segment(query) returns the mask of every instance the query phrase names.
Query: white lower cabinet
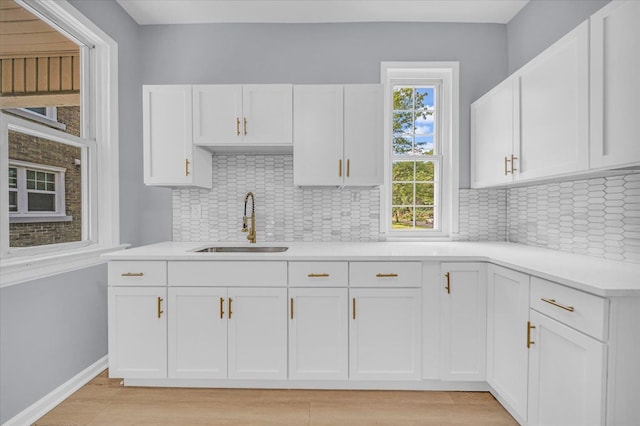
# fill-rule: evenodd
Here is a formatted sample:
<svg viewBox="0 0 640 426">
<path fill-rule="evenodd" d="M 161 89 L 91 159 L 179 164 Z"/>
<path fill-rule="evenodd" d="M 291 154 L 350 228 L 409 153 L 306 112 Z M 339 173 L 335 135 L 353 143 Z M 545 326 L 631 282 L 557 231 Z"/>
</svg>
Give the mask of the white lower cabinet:
<svg viewBox="0 0 640 426">
<path fill-rule="evenodd" d="M 289 379 L 344 380 L 348 379 L 348 288 L 289 288 Z"/>
<path fill-rule="evenodd" d="M 533 425 L 550 425 L 576 426 L 599 425 L 604 424 L 605 376 L 606 348 L 605 344 L 531 309 L 530 318 L 531 324 L 534 328 L 531 333 L 531 347 L 529 369 L 528 424 Z"/>
<path fill-rule="evenodd" d="M 109 377 L 128 378 L 167 378 L 167 317 L 165 312 L 166 304 L 166 287 L 108 287 L 109 338 Z"/>
<path fill-rule="evenodd" d="M 173 287 L 169 289 L 168 335 L 169 378 L 232 379 L 286 379 L 287 352 L 286 317 L 286 288 L 222 288 L 200 287 Z"/>
<path fill-rule="evenodd" d="M 527 397 L 529 353 L 525 338 L 527 331 L 529 316 L 529 276 L 519 272 L 493 265 L 488 265 L 487 314 L 487 382 L 499 396 L 510 413 L 521 423 L 526 423 L 527 415 Z"/>
<path fill-rule="evenodd" d="M 441 267 L 442 281 L 441 298 L 441 376 L 443 380 L 455 380 L 484 381 L 486 377 L 486 265 L 481 263 L 443 263 Z"/>
<path fill-rule="evenodd" d="M 168 377 L 173 378 L 196 378 L 225 379 L 227 375 L 227 288 L 187 287 L 170 287 L 168 291 L 169 318 L 168 325 Z"/>
<path fill-rule="evenodd" d="M 421 306 L 420 301 L 420 289 L 390 289 L 353 288 L 348 292 L 351 300 L 350 311 L 349 355 L 350 378 L 357 380 L 419 380 L 421 376 L 420 339 Z"/>
</svg>

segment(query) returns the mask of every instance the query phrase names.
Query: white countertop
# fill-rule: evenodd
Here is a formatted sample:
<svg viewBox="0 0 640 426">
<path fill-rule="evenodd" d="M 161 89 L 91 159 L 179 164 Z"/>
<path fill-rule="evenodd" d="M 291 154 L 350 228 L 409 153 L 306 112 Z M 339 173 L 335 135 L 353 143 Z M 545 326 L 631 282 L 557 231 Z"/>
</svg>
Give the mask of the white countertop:
<svg viewBox="0 0 640 426">
<path fill-rule="evenodd" d="M 198 249 L 211 246 L 249 246 L 249 243 L 165 242 L 106 254 L 102 257 L 109 260 L 235 260 L 332 261 L 406 261 L 410 260 L 429 261 L 485 261 L 533 275 L 601 296 L 640 296 L 640 264 L 616 261 L 511 243 L 471 242 L 408 242 L 320 243 L 277 242 L 252 244 L 251 246 L 288 246 L 288 251 L 276 253 L 196 253 Z"/>
</svg>

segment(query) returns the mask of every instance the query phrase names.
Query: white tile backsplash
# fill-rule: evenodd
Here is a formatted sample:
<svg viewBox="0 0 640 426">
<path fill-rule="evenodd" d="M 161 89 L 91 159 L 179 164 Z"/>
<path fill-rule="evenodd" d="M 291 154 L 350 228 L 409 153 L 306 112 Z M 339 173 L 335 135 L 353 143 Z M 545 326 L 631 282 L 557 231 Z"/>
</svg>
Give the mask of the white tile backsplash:
<svg viewBox="0 0 640 426">
<path fill-rule="evenodd" d="M 298 188 L 293 186 L 293 164 L 291 155 L 217 155 L 213 155 L 213 189 L 173 189 L 173 241 L 246 241 L 241 229 L 245 193 L 252 190 L 256 195 L 257 241 L 275 242 L 280 241 L 378 241 L 380 220 L 379 209 L 380 194 L 378 189 Z M 640 263 L 640 173 L 630 173 L 623 175 L 505 189 L 460 189 L 459 232 L 455 239 L 462 241 L 507 241 L 606 258 Z"/>
<path fill-rule="evenodd" d="M 234 155 L 213 155 L 213 186 L 212 190 L 200 189 L 173 189 L 173 241 L 219 241 L 234 242 L 246 240 L 246 234 L 241 232 L 245 193 L 253 191 L 256 199 L 256 225 L 258 241 L 379 241 L 379 189 L 298 188 L 293 186 L 293 164 L 291 155 Z M 192 205 L 201 205 L 201 217 L 192 214 Z"/>
</svg>

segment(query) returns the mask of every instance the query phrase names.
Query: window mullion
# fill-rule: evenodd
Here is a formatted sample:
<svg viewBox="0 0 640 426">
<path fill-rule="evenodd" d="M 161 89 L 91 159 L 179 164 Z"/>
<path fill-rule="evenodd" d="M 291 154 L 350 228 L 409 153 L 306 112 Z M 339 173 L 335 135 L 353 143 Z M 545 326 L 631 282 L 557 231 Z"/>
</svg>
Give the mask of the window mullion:
<svg viewBox="0 0 640 426">
<path fill-rule="evenodd" d="M 24 214 L 28 212 L 28 194 L 26 186 L 26 169 L 22 167 L 17 167 L 17 174 L 18 196 L 17 205 L 18 203 L 17 213 Z"/>
</svg>

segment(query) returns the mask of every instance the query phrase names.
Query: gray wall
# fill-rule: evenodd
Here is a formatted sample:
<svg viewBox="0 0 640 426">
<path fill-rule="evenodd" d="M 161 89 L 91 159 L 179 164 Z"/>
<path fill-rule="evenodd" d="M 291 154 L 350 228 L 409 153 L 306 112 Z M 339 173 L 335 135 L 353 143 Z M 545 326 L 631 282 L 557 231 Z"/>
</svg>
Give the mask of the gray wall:
<svg viewBox="0 0 640 426">
<path fill-rule="evenodd" d="M 507 76 L 506 29 L 504 25 L 482 24 L 359 23 L 355 24 L 222 24 L 145 26 L 140 29 L 143 84 L 193 83 L 278 83 L 282 82 L 315 84 L 330 83 L 380 83 L 380 61 L 460 61 L 460 180 L 462 188 L 469 186 L 469 104 Z"/>
<path fill-rule="evenodd" d="M 0 289 L 0 424 L 5 422 L 107 354 L 107 305 L 106 266 L 102 265 Z M 142 182 L 142 117 L 140 63 L 138 44 L 138 26 L 115 1 L 86 1 L 72 0 L 71 3 L 119 43 L 119 85 L 121 241 L 137 245 L 171 239 L 171 190 L 146 187 Z"/>
<path fill-rule="evenodd" d="M 507 25 L 508 57 L 508 72 L 511 74 L 552 44 L 610 1 L 611 0 L 531 0 Z"/>
<path fill-rule="evenodd" d="M 94 267 L 7 287 L 0 288 L 0 424 L 5 422 L 107 354 L 107 302 L 106 265 Z"/>
</svg>

